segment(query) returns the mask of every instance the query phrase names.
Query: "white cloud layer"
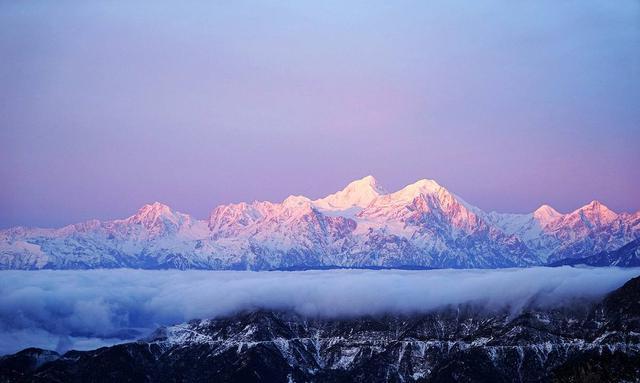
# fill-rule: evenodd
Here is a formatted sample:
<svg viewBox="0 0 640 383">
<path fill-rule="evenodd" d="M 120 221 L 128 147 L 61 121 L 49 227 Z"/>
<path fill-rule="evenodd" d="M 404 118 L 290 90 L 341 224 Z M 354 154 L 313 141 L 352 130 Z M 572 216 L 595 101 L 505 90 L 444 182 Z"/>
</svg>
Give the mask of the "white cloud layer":
<svg viewBox="0 0 640 383">
<path fill-rule="evenodd" d="M 528 304 L 553 305 L 577 298 L 597 298 L 618 287 L 631 278 L 640 275 L 640 269 L 596 268 L 574 268 L 564 267 L 491 270 L 433 270 L 429 271 L 365 270 L 348 270 L 284 272 L 169 271 L 120 270 L 60 271 L 0 271 L 0 354 L 14 352 L 30 345 L 64 351 L 70 348 L 89 349 L 135 335 L 132 330 L 147 332 L 157 326 L 177 323 L 196 318 L 209 318 L 254 308 L 291 309 L 303 314 L 333 317 L 369 314 L 425 312 L 446 305 L 479 303 L 490 309 L 509 308 L 516 311 Z"/>
</svg>

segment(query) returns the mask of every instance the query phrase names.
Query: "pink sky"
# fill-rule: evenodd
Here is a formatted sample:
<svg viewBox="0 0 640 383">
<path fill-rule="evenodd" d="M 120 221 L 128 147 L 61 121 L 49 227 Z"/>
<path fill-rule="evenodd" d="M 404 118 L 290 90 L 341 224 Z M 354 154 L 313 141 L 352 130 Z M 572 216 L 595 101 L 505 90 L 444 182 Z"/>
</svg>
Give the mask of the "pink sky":
<svg viewBox="0 0 640 383">
<path fill-rule="evenodd" d="M 270 5 L 240 2 L 194 3 L 180 7 L 164 2 L 76 2 L 54 3 L 1 2 L 0 10 L 0 226 L 55 226 L 89 219 L 126 217 L 144 203 L 157 201 L 202 218 L 217 204 L 253 200 L 281 200 L 293 193 L 315 198 L 334 192 L 355 179 L 371 173 L 390 191 L 421 178 L 431 178 L 482 209 L 526 213 L 545 203 L 567 212 L 597 198 L 618 212 L 639 210 L 640 168 L 640 38 L 638 1 L 608 1 L 514 3 L 503 0 L 463 6 L 449 2 L 370 2 Z"/>
</svg>

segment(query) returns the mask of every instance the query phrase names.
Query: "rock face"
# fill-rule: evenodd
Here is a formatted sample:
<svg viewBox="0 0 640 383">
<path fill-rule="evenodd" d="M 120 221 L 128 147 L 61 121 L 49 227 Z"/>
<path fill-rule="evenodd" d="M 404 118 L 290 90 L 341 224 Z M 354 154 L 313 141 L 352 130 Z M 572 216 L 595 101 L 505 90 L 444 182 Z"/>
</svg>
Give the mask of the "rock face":
<svg viewBox="0 0 640 383">
<path fill-rule="evenodd" d="M 604 251 L 597 254 L 578 258 L 567 258 L 551 263 L 550 266 L 575 265 L 582 264 L 590 266 L 607 266 L 630 267 L 640 267 L 640 239 L 636 239 L 616 250 L 612 251 Z"/>
<path fill-rule="evenodd" d="M 474 382 L 575 382 L 640 381 L 640 277 L 630 281 L 598 303 L 575 302 L 570 306 L 547 309 L 530 307 L 517 314 L 506 312 L 488 313 L 477 307 L 456 307 L 422 315 L 336 319 L 306 318 L 293 313 L 260 311 L 241 313 L 229 318 L 196 321 L 160 329 L 147 339 L 86 352 L 71 351 L 61 356 L 51 351 L 31 349 L 0 358 L 0 382 L 88 382 L 120 381 L 125 382 L 194 382 L 217 381 L 278 382 L 367 382 L 371 381 Z"/>
<path fill-rule="evenodd" d="M 386 192 L 373 177 L 367 176 L 324 198 L 312 200 L 302 196 L 290 196 L 280 203 L 264 202 L 242 203 L 217 206 L 206 220 L 198 220 L 158 203 L 143 206 L 135 215 L 122 220 L 104 221 L 94 220 L 57 229 L 34 229 L 18 227 L 0 231 L 0 269 L 71 269 L 128 267 L 152 269 L 175 268 L 257 270 L 339 267 L 413 268 L 490 268 L 541 265 L 613 251 L 640 237 L 640 212 L 618 214 L 596 201 L 567 214 L 561 214 L 546 204 L 531 214 L 487 213 L 469 204 L 432 180 L 421 180 L 392 193 Z"/>
</svg>

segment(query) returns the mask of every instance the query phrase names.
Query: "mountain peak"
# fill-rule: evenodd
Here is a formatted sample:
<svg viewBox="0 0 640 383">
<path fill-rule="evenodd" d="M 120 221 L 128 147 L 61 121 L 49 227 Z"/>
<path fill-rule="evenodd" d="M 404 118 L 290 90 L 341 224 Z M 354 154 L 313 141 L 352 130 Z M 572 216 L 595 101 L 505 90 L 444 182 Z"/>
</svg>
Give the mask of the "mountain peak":
<svg viewBox="0 0 640 383">
<path fill-rule="evenodd" d="M 437 188 L 441 187 L 435 180 L 429 179 L 421 179 L 412 184 L 413 185 L 421 188 L 428 187 L 433 188 Z"/>
<path fill-rule="evenodd" d="M 588 204 L 580 208 L 579 211 L 588 216 L 597 216 L 603 218 L 613 218 L 618 215 L 607 207 L 607 206 L 596 200 L 593 200 Z"/>
<path fill-rule="evenodd" d="M 598 210 L 602 210 L 604 209 L 609 210 L 608 207 L 599 201 L 597 200 L 592 200 L 591 202 L 583 207 L 583 209 Z"/>
<path fill-rule="evenodd" d="M 539 221 L 543 223 L 547 223 L 563 215 L 549 205 L 544 204 L 534 211 L 533 216 Z"/>
<path fill-rule="evenodd" d="M 378 196 L 386 194 L 386 192 L 382 187 L 378 185 L 377 181 L 373 176 L 369 175 L 360 179 L 351 182 L 342 190 L 326 197 L 313 202 L 320 208 L 328 210 L 343 210 L 355 207 L 363 208 L 369 205 Z"/>
<path fill-rule="evenodd" d="M 160 214 L 164 215 L 173 213 L 170 207 L 162 203 L 156 201 L 150 204 L 145 204 L 138 210 L 137 215 Z"/>
<path fill-rule="evenodd" d="M 131 216 L 128 220 L 134 223 L 140 223 L 146 226 L 155 224 L 163 219 L 167 219 L 173 222 L 178 222 L 178 215 L 168 206 L 159 202 L 155 202 L 151 204 L 145 204 L 139 209 L 135 215 Z"/>
<path fill-rule="evenodd" d="M 430 179 L 422 179 L 406 186 L 402 189 L 392 194 L 393 199 L 397 199 L 409 201 L 412 200 L 419 195 L 426 195 L 438 193 L 441 190 L 445 189 L 435 181 Z"/>
<path fill-rule="evenodd" d="M 359 191 L 372 189 L 376 191 L 380 194 L 384 194 L 385 192 L 383 188 L 379 186 L 376 178 L 372 175 L 368 175 L 360 179 L 350 182 L 343 190 Z"/>
<path fill-rule="evenodd" d="M 352 183 L 363 182 L 365 182 L 371 184 L 375 184 L 377 183 L 377 179 L 372 175 L 368 175 L 358 180 L 352 181 Z"/>
</svg>

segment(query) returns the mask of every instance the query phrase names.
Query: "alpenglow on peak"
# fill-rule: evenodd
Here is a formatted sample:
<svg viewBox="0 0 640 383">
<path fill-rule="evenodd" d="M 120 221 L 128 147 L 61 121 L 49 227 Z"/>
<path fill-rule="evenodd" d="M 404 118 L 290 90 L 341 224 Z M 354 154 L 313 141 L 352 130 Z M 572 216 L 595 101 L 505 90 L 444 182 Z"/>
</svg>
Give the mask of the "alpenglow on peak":
<svg viewBox="0 0 640 383">
<path fill-rule="evenodd" d="M 618 214 L 595 201 L 566 215 L 544 204 L 534 212 L 518 214 L 488 213 L 468 203 L 433 180 L 423 179 L 388 194 L 371 175 L 351 182 L 341 190 L 312 202 L 305 196 L 291 195 L 281 202 L 258 201 L 215 206 L 206 222 L 173 210 L 161 203 L 145 205 L 129 218 L 110 221 L 91 221 L 58 229 L 14 228 L 0 231 L 0 269 L 79 268 L 131 267 L 136 268 L 183 268 L 257 270 L 340 267 L 485 268 L 540 265 L 615 251 L 640 237 L 640 212 Z"/>
<path fill-rule="evenodd" d="M 315 205 L 323 209 L 330 210 L 343 210 L 355 207 L 364 208 L 370 204 L 373 200 L 381 195 L 387 194 L 383 187 L 378 185 L 377 181 L 372 175 L 367 176 L 349 183 L 344 189 L 328 196 L 314 201 Z"/>
</svg>

